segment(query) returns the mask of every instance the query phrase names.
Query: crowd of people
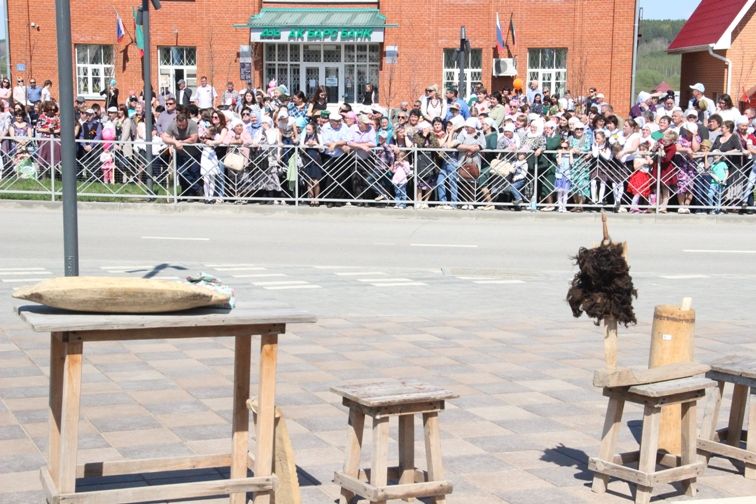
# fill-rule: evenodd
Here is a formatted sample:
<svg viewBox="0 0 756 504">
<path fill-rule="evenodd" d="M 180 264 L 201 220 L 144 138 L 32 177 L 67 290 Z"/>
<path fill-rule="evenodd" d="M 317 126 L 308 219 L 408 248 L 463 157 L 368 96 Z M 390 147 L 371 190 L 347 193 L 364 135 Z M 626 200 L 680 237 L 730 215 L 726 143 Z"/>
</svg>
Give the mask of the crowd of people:
<svg viewBox="0 0 756 504">
<path fill-rule="evenodd" d="M 525 85 L 517 78 L 514 88 L 490 91 L 479 84 L 467 100 L 460 97 L 456 89 L 429 85 L 418 99 L 401 102 L 393 108 L 381 106 L 374 87 L 366 88 L 361 104 L 328 104 L 326 89 L 319 86 L 310 97 L 272 81 L 262 90 L 249 83 L 239 91 L 231 81 L 220 95 L 204 76 L 194 90 L 179 80 L 176 93 L 158 92 L 149 105 L 132 89 L 123 100 L 115 79 L 102 92 L 105 106 L 76 97 L 76 131 L 80 177 L 95 178 L 103 184 L 163 182 L 175 175 L 182 196 L 214 203 L 231 199 L 242 203 L 253 197 L 281 205 L 297 192 L 313 206 L 380 202 L 404 209 L 412 199 L 416 208 L 475 209 L 491 210 L 499 206 L 563 212 L 608 207 L 618 211 L 644 212 L 653 205 L 661 213 L 673 205 L 681 214 L 699 208 L 719 213 L 725 205 L 752 208 L 756 173 L 756 113 L 752 107 L 740 111 L 727 94 L 711 100 L 700 82 L 689 86 L 693 96 L 689 103 L 679 104 L 675 93 L 640 93 L 628 116 L 622 118 L 599 90 L 591 88 L 585 97 L 560 96 L 535 81 Z M 50 80 L 38 87 L 33 79 L 26 85 L 21 78 L 12 89 L 8 78 L 0 81 L 0 147 L 4 176 L 14 169 L 19 176 L 29 176 L 30 159 L 40 167 L 53 167 L 60 158 L 60 119 Z M 150 144 L 145 126 L 145 108 L 150 106 L 155 121 Z"/>
</svg>

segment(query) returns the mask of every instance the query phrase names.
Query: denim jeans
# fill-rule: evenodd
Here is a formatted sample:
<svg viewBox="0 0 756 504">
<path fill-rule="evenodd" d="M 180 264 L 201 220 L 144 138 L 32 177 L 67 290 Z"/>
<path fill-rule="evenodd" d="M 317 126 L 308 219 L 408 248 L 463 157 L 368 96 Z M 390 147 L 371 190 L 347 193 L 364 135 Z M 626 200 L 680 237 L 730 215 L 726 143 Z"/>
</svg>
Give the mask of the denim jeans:
<svg viewBox="0 0 756 504">
<path fill-rule="evenodd" d="M 742 198 L 742 202 L 747 205 L 752 206 L 754 201 L 753 191 L 756 184 L 756 166 L 751 171 L 748 178 L 747 186 L 743 194 Z"/>
<path fill-rule="evenodd" d="M 438 197 L 439 201 L 443 202 L 447 201 L 447 197 L 445 184 L 447 180 L 450 186 L 451 194 L 451 200 L 452 206 L 458 202 L 458 184 L 457 163 L 453 161 L 445 161 L 442 166 L 437 177 Z"/>
<path fill-rule="evenodd" d="M 395 190 L 395 204 L 405 208 L 407 200 L 406 183 L 402 184 L 394 184 Z"/>
<path fill-rule="evenodd" d="M 713 182 L 709 185 L 708 196 L 708 203 L 711 208 L 718 214 L 721 210 L 722 202 L 722 198 L 724 191 L 724 185 Z"/>
<path fill-rule="evenodd" d="M 523 200 L 523 196 L 520 191 L 525 185 L 527 181 L 526 179 L 520 179 L 522 180 L 515 181 L 511 183 L 508 189 L 512 195 L 514 202 L 520 202 Z"/>
</svg>

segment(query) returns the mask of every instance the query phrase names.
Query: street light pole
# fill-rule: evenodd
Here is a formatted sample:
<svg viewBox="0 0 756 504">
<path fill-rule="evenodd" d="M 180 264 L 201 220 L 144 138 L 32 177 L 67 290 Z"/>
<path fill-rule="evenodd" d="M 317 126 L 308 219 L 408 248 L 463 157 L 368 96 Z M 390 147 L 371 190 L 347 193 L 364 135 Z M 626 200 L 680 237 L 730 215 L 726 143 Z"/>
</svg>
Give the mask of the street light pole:
<svg viewBox="0 0 756 504">
<path fill-rule="evenodd" d="M 63 209 L 64 262 L 65 276 L 78 276 L 79 272 L 78 230 L 77 212 L 76 157 L 74 105 L 72 46 L 70 0 L 56 0 L 56 22 L 58 65 L 58 78 L 60 89 L 61 143 L 61 157 L 63 193 L 62 205 Z"/>
<path fill-rule="evenodd" d="M 153 177 L 154 173 L 153 160 L 152 140 L 153 122 L 152 108 L 151 65 L 151 45 L 150 34 L 149 11 L 149 0 L 142 0 L 142 20 L 144 49 L 143 60 L 143 72 L 145 109 L 145 127 L 146 157 L 148 169 L 147 174 L 148 177 L 147 182 L 148 190 L 153 194 Z"/>
<path fill-rule="evenodd" d="M 459 80 L 458 89 L 459 97 L 463 99 L 467 99 L 466 86 L 466 76 L 465 72 L 467 64 L 468 45 L 465 26 L 461 26 L 460 33 L 460 46 L 457 52 L 459 73 Z"/>
</svg>

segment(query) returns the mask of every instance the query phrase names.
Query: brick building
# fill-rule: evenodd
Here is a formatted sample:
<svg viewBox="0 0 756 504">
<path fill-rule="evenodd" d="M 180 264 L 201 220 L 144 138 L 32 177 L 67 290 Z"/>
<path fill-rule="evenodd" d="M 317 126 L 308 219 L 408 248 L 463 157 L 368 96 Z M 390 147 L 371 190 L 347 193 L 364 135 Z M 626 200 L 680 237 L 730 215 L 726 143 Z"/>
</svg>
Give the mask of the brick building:
<svg viewBox="0 0 756 504">
<path fill-rule="evenodd" d="M 734 102 L 756 102 L 756 0 L 702 0 L 694 12 L 667 49 L 671 53 L 681 53 L 681 103 L 686 103 L 691 97 L 690 85 L 697 82 L 704 83 L 707 97 L 715 98 L 725 93 L 730 95 Z"/>
<path fill-rule="evenodd" d="M 456 85 L 458 77 L 454 54 L 459 45 L 460 27 L 465 25 L 471 49 L 467 75 L 468 91 L 472 82 L 481 82 L 489 89 L 511 87 L 515 75 L 525 80 L 536 78 L 556 93 L 570 90 L 575 97 L 593 85 L 601 90 L 619 113 L 629 109 L 636 0 L 533 0 L 513 3 L 502 0 L 467 0 L 463 2 L 416 2 L 407 0 L 299 2 L 288 0 L 204 0 L 184 1 L 162 0 L 162 10 L 151 12 L 152 62 L 156 88 L 175 89 L 177 79 L 185 78 L 193 88 L 198 77 L 206 74 L 220 93 L 228 79 L 240 87 L 245 68 L 241 46 L 250 45 L 253 58 L 251 75 L 255 86 L 265 86 L 273 77 L 293 90 L 311 91 L 313 85 L 325 85 L 331 101 L 359 101 L 366 82 L 377 83 L 380 103 L 395 105 L 401 100 L 416 98 L 428 84 Z M 112 75 L 123 92 L 141 87 L 141 60 L 135 43 L 132 10 L 139 0 L 77 0 L 72 2 L 72 25 L 77 93 L 93 100 Z M 11 68 L 24 64 L 26 77 L 57 79 L 57 62 L 55 46 L 54 0 L 21 0 L 8 0 Z M 496 12 L 509 45 L 502 55 L 497 49 Z M 116 11 L 122 16 L 128 34 L 120 44 L 116 40 Z M 509 32 L 510 17 L 515 28 L 515 45 Z"/>
</svg>

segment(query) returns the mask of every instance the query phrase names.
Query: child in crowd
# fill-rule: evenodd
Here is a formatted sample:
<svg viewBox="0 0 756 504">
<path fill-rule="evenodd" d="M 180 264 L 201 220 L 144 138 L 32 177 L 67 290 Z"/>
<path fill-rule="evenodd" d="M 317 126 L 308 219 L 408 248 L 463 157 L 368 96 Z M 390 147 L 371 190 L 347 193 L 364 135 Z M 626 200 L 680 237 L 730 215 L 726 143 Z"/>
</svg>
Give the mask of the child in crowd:
<svg viewBox="0 0 756 504">
<path fill-rule="evenodd" d="M 517 212 L 520 210 L 523 199 L 523 195 L 520 191 L 527 181 L 528 170 L 527 153 L 525 152 L 519 152 L 517 160 L 513 164 L 514 169 L 508 177 L 509 183 L 509 191 L 512 195 L 514 208 Z"/>
<path fill-rule="evenodd" d="M 100 156 L 101 168 L 102 173 L 103 183 L 112 185 L 115 184 L 115 161 L 112 151 L 111 153 L 112 146 L 108 146 L 108 148 L 103 150 Z"/>
<path fill-rule="evenodd" d="M 400 151 L 397 155 L 395 162 L 391 166 L 391 172 L 393 173 L 392 180 L 395 190 L 395 208 L 406 208 L 407 195 L 406 188 L 409 177 L 411 173 L 411 168 L 409 164 L 406 160 L 406 151 Z"/>
<path fill-rule="evenodd" d="M 651 191 L 651 169 L 653 160 L 649 152 L 649 142 L 640 142 L 638 151 L 633 161 L 634 171 L 628 180 L 628 190 L 633 196 L 631 206 L 631 213 L 640 213 L 639 204 L 641 197 L 650 201 Z"/>
<path fill-rule="evenodd" d="M 558 211 L 563 213 L 567 211 L 566 207 L 571 187 L 571 180 L 570 180 L 573 161 L 573 157 L 568 140 L 563 140 L 560 144 L 560 148 L 557 153 L 556 164 L 555 184 L 557 193 Z"/>
<path fill-rule="evenodd" d="M 204 185 L 203 187 L 204 193 L 205 203 L 210 204 L 214 202 L 215 186 L 216 178 L 220 171 L 220 167 L 215 148 L 218 144 L 220 140 L 220 136 L 215 127 L 211 126 L 205 129 L 203 139 L 204 146 L 202 152 L 200 167 Z"/>
<path fill-rule="evenodd" d="M 593 167 L 591 175 L 591 200 L 594 202 L 603 206 L 607 185 L 611 182 L 613 186 L 615 199 L 615 203 L 618 207 L 620 199 L 617 194 L 616 189 L 618 185 L 613 179 L 612 166 L 612 149 L 604 130 L 599 129 L 594 132 L 594 142 L 591 148 L 593 163 Z"/>
<path fill-rule="evenodd" d="M 705 164 L 709 169 L 709 173 L 711 177 L 708 193 L 708 205 L 714 209 L 709 212 L 712 214 L 721 214 L 722 198 L 729 173 L 728 165 L 721 155 L 720 150 L 715 150 L 705 156 Z"/>
</svg>

